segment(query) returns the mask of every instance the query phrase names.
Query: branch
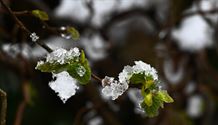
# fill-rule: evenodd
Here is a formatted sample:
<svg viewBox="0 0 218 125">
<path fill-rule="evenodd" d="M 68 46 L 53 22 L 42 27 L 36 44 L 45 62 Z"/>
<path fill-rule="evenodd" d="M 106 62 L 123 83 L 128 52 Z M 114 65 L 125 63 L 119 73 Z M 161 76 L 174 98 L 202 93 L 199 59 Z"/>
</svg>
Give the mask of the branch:
<svg viewBox="0 0 218 125">
<path fill-rule="evenodd" d="M 27 81 L 23 81 L 22 85 L 22 89 L 23 99 L 20 103 L 18 107 L 15 119 L 14 125 L 21 125 L 23 117 L 23 116 L 26 106 L 30 99 L 29 86 L 29 82 Z"/>
<path fill-rule="evenodd" d="M 204 15 L 209 14 L 213 14 L 218 13 L 218 9 L 213 9 L 209 10 L 196 10 L 198 11 L 184 13 L 182 16 L 182 18 L 191 16 L 199 14 L 203 14 Z"/>
<path fill-rule="evenodd" d="M 7 106 L 7 95 L 4 91 L 0 89 L 0 100 L 1 104 L 0 117 L 0 125 L 6 125 L 6 120 Z"/>
<path fill-rule="evenodd" d="M 28 33 L 28 35 L 32 34 L 30 30 L 27 29 L 24 25 L 17 17 L 11 9 L 11 8 L 6 5 L 3 0 L 0 0 L 1 5 L 7 10 L 10 15 L 14 20 L 19 27 L 24 31 L 27 33 Z M 37 39 L 36 43 L 49 52 L 52 52 L 53 51 L 50 47 L 38 40 Z"/>
<path fill-rule="evenodd" d="M 92 73 L 91 76 L 91 77 L 100 82 L 103 80 L 97 76 L 96 75 Z"/>
</svg>

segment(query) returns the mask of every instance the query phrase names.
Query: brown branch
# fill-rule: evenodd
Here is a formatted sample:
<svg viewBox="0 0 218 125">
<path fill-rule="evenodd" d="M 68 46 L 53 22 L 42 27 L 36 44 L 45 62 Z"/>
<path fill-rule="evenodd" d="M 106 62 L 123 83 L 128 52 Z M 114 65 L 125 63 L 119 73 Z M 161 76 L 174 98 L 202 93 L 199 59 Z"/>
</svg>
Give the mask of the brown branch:
<svg viewBox="0 0 218 125">
<path fill-rule="evenodd" d="M 26 105 L 26 101 L 24 100 L 19 104 L 18 108 L 15 119 L 14 125 L 21 125 L 23 117 L 23 115 Z"/>
<path fill-rule="evenodd" d="M 23 116 L 26 106 L 30 99 L 29 87 L 29 83 L 28 81 L 24 81 L 22 85 L 23 100 L 21 101 L 18 107 L 15 119 L 14 125 L 21 125 L 23 117 Z"/>
<path fill-rule="evenodd" d="M 21 15 L 30 14 L 30 12 L 28 11 L 14 12 L 2 1 L 4 0 L 0 0 L 0 2 L 3 6 L 9 13 L 13 18 L 19 27 L 29 34 L 30 35 L 31 33 L 23 24 L 17 17 L 16 15 Z M 36 43 L 49 52 L 52 52 L 53 50 L 45 44 L 37 40 Z M 95 75 L 94 74 L 90 75 L 95 79 L 99 81 L 101 81 L 101 79 Z M 50 27 L 44 22 L 43 21 L 43 25 L 44 25 L 48 28 Z"/>
<path fill-rule="evenodd" d="M 100 82 L 103 80 L 96 75 L 92 73 L 91 76 L 91 77 Z"/>
<path fill-rule="evenodd" d="M 92 110 L 92 108 L 88 108 L 84 107 L 85 108 L 80 109 L 75 118 L 73 119 L 75 119 L 74 124 L 75 125 L 82 125 L 82 121 L 83 115 L 84 115 Z"/>
<path fill-rule="evenodd" d="M 24 25 L 17 17 L 14 13 L 10 8 L 11 7 L 9 7 L 5 4 L 3 0 L 0 0 L 1 5 L 7 10 L 10 15 L 14 20 L 19 27 L 29 35 L 31 34 L 31 30 L 30 32 Z M 38 40 L 35 42 L 47 51 L 50 52 L 54 51 L 49 47 L 49 46 Z"/>
<path fill-rule="evenodd" d="M 6 120 L 7 106 L 7 95 L 4 91 L 0 89 L 0 101 L 1 105 L 0 114 L 0 125 L 6 125 Z"/>
</svg>

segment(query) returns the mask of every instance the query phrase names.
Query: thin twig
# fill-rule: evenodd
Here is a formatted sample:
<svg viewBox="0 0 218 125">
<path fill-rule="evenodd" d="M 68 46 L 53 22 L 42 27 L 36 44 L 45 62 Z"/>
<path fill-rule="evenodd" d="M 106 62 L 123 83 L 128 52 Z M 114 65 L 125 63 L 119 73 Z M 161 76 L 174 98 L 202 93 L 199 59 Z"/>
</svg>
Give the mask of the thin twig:
<svg viewBox="0 0 218 125">
<path fill-rule="evenodd" d="M 29 35 L 31 34 L 31 30 L 30 32 L 24 25 L 17 17 L 11 9 L 11 8 L 6 5 L 3 0 L 0 0 L 0 2 L 2 5 L 8 12 L 12 17 L 18 26 Z M 49 52 L 50 52 L 54 51 L 48 46 L 42 42 L 41 43 L 38 39 L 36 42 L 36 43 Z"/>
<path fill-rule="evenodd" d="M 0 125 L 6 125 L 6 120 L 7 106 L 7 95 L 4 91 L 0 89 L 0 104 L 1 102 L 0 106 L 1 104 L 0 115 Z"/>
<path fill-rule="evenodd" d="M 96 75 L 92 73 L 91 76 L 93 78 L 96 80 L 101 82 L 103 80 L 97 76 Z"/>
</svg>

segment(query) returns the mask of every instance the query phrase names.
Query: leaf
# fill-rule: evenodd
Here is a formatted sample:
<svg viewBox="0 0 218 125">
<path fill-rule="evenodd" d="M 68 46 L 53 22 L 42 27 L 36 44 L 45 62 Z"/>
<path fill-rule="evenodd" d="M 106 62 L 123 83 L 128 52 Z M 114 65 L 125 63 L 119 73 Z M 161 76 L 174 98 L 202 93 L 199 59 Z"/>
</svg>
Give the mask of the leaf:
<svg viewBox="0 0 218 125">
<path fill-rule="evenodd" d="M 144 101 L 147 106 L 151 106 L 153 102 L 152 99 L 152 93 L 151 92 L 149 93 L 145 96 Z"/>
<path fill-rule="evenodd" d="M 146 90 L 147 89 L 151 87 L 153 84 L 154 86 L 154 81 L 152 80 L 146 80 L 145 85 Z"/>
<path fill-rule="evenodd" d="M 36 17 L 43 21 L 48 21 L 49 20 L 49 16 L 48 15 L 45 11 L 37 10 L 32 10 L 32 14 Z"/>
<path fill-rule="evenodd" d="M 161 106 L 163 105 L 163 101 L 158 98 L 157 96 L 153 96 L 152 101 L 153 102 L 151 106 L 144 105 L 146 104 L 144 103 L 145 104 L 142 103 L 141 105 L 144 109 L 146 113 L 148 116 L 149 117 L 154 117 L 158 115 L 158 111 Z"/>
<path fill-rule="evenodd" d="M 171 98 L 167 92 L 168 91 L 162 90 L 161 90 L 157 92 L 157 96 L 163 101 L 167 103 L 171 103 L 174 102 L 173 98 Z"/>
<path fill-rule="evenodd" d="M 91 70 L 87 60 L 85 59 L 84 63 L 78 63 L 80 62 L 76 63 L 70 64 L 67 69 L 67 71 L 73 78 L 77 79 L 80 83 L 80 84 L 84 85 L 88 83 L 91 77 Z M 81 67 L 81 66 L 85 68 L 85 72 L 83 76 L 81 76 L 79 75 L 77 70 L 79 70 L 77 69 Z"/>
<path fill-rule="evenodd" d="M 86 60 L 84 51 L 82 49 L 80 57 L 81 64 L 82 63 L 86 62 L 84 61 Z"/>
<path fill-rule="evenodd" d="M 40 70 L 42 72 L 49 72 L 58 73 L 63 71 L 67 68 L 67 64 L 52 63 L 46 62 L 40 65 L 37 65 L 36 69 Z"/>
<path fill-rule="evenodd" d="M 67 27 L 67 32 L 70 33 L 73 40 L 78 40 L 80 36 L 79 32 L 73 27 Z"/>
<path fill-rule="evenodd" d="M 140 84 L 141 82 L 141 84 L 145 82 L 145 75 L 140 73 L 138 74 L 133 74 L 131 78 L 130 79 L 131 83 L 134 84 Z"/>
</svg>

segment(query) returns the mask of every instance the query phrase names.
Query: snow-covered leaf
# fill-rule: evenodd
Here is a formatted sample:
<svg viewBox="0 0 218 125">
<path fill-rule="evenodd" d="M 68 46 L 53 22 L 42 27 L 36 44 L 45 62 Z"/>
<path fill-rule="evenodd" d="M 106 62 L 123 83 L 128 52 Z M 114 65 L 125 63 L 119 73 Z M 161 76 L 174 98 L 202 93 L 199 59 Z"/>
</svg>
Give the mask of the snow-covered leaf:
<svg viewBox="0 0 218 125">
<path fill-rule="evenodd" d="M 145 81 L 145 75 L 143 74 L 139 73 L 137 74 L 133 74 L 131 78 L 130 79 L 130 80 L 132 84 L 143 84 Z"/>
<path fill-rule="evenodd" d="M 86 59 L 84 63 L 74 63 L 69 65 L 67 69 L 67 71 L 72 77 L 76 79 L 83 85 L 87 84 L 89 81 L 91 77 L 91 70 L 89 64 L 87 60 Z"/>
<path fill-rule="evenodd" d="M 86 84 L 89 82 L 91 75 L 91 70 L 88 62 L 83 51 L 80 53 L 79 49 L 75 47 L 76 48 L 73 48 L 68 51 L 64 49 L 61 48 L 56 50 L 51 53 L 48 54 L 46 58 L 46 61 L 39 61 L 36 67 L 36 69 L 37 69 L 43 72 L 60 73 L 58 72 L 66 71 L 74 78 L 78 80 L 81 84 Z"/>
</svg>

